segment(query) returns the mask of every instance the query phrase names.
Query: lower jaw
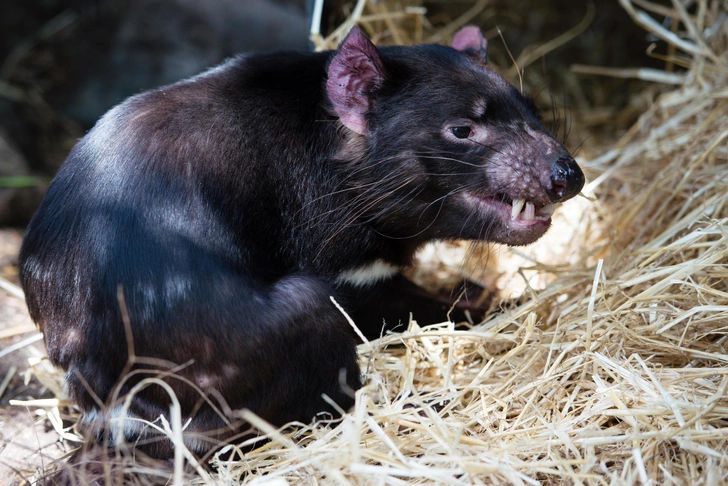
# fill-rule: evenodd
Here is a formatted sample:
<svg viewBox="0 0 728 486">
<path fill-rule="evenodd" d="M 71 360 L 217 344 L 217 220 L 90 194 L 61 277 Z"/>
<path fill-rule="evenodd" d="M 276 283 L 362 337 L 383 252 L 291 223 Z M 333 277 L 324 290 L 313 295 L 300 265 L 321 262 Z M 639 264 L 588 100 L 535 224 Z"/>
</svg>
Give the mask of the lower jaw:
<svg viewBox="0 0 728 486">
<path fill-rule="evenodd" d="M 494 241 L 511 246 L 522 246 L 531 244 L 535 242 L 543 236 L 549 228 L 549 224 L 539 221 L 540 224 L 527 227 L 525 231 L 513 231 L 509 227 L 500 238 L 499 235 L 494 235 Z"/>
</svg>

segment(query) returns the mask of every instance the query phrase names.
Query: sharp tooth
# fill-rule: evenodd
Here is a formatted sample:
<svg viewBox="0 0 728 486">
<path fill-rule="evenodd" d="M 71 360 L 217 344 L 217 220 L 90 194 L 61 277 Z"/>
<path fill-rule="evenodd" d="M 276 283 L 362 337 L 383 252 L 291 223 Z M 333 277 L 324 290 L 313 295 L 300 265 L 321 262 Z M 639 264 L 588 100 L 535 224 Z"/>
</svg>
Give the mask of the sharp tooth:
<svg viewBox="0 0 728 486">
<path fill-rule="evenodd" d="M 512 201 L 512 209 L 511 218 L 512 220 L 516 220 L 522 209 L 525 203 L 525 199 L 517 199 Z"/>
<path fill-rule="evenodd" d="M 535 217 L 535 207 L 533 203 L 529 202 L 525 203 L 525 208 L 522 219 L 525 221 L 533 221 Z"/>
<path fill-rule="evenodd" d="M 555 211 L 559 205 L 560 204 L 548 204 L 539 209 L 539 216 L 551 216 Z"/>
</svg>

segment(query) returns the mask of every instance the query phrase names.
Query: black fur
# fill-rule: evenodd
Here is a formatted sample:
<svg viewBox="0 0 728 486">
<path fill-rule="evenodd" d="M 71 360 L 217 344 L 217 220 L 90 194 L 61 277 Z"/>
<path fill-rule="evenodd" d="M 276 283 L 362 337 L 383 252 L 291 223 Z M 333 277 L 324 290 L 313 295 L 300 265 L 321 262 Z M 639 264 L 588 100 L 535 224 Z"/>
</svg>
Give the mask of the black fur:
<svg viewBox="0 0 728 486">
<path fill-rule="evenodd" d="M 319 411 L 335 412 L 321 397 L 324 393 L 345 410 L 353 404 L 353 391 L 361 385 L 352 330 L 330 300 L 333 295 L 371 336 L 380 333 L 382 319 L 407 321 L 407 310 L 427 321 L 444 320 L 447 306 L 410 291 L 404 309 L 396 290 L 412 286 L 402 278 L 359 286 L 340 277 L 346 272 L 378 262 L 394 267 L 407 266 L 418 246 L 434 239 L 469 238 L 524 245 L 544 234 L 549 222 L 515 227 L 489 209 L 473 206 L 463 194 L 506 201 L 522 197 L 540 206 L 565 197 L 554 192 L 551 176 L 556 160 L 569 154 L 541 125 L 529 102 L 482 63 L 482 59 L 444 46 L 424 45 L 367 51 L 362 64 L 351 67 L 359 87 L 350 93 L 367 111 L 342 113 L 340 94 L 326 87 L 327 70 L 336 52 L 243 55 L 195 78 L 134 96 L 109 112 L 71 151 L 28 229 L 21 253 L 21 277 L 31 315 L 45 334 L 50 360 L 68 371 L 68 386 L 73 400 L 86 412 L 111 405 L 116 393 L 121 397 L 143 378 L 174 370 L 166 379 L 180 399 L 184 419 L 194 418 L 187 431 L 204 437 L 192 447 L 201 453 L 242 430 L 234 417 L 221 417 L 222 410 L 248 408 L 277 426 L 292 420 L 308 421 Z M 132 401 L 131 414 L 150 420 L 167 413 L 170 400 L 161 386 L 148 386 Z M 448 129 L 468 122 L 481 138 L 470 142 L 453 139 Z M 580 189 L 584 178 L 579 171 L 564 183 L 568 198 Z M 163 440 L 146 448 L 153 456 L 170 457 L 170 445 Z M 366 126 L 362 135 L 339 122 L 349 116 Z M 130 364 L 125 319 L 133 337 L 135 361 Z M 373 54 L 377 72 L 365 71 Z M 477 118 L 472 112 L 478 103 L 486 108 Z M 538 136 L 527 135 L 525 125 Z"/>
</svg>

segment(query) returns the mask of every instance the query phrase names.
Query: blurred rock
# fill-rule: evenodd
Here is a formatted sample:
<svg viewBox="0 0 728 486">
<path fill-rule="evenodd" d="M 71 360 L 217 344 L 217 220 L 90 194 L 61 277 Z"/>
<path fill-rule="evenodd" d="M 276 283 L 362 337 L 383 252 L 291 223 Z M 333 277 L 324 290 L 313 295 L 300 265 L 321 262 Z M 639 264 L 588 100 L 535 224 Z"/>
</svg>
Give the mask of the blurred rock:
<svg viewBox="0 0 728 486">
<path fill-rule="evenodd" d="M 0 184 L 0 225 L 14 225 L 26 223 L 31 217 L 42 198 L 45 188 L 37 185 L 29 185 L 22 187 L 13 187 L 9 184 Z M 9 143 L 5 134 L 0 131 L 0 178 L 25 177 L 30 175 L 30 170 L 23 156 Z"/>
<path fill-rule="evenodd" d="M 5 177 L 15 175 L 24 176 L 29 174 L 29 170 L 26 162 L 22 155 L 7 141 L 7 135 L 0 131 L 0 176 Z"/>
<path fill-rule="evenodd" d="M 131 95 L 197 74 L 240 52 L 309 48 L 307 0 L 42 0 L 37 4 L 33 2 L 0 2 L 0 82 L 21 94 L 11 98 L 0 88 L 0 177 L 29 176 L 33 174 L 53 175 L 74 143 L 108 110 Z M 6 180 L 0 187 L 0 225 L 21 225 L 27 223 L 41 198 L 43 187 L 19 187 L 16 179 L 12 188 Z"/>
</svg>

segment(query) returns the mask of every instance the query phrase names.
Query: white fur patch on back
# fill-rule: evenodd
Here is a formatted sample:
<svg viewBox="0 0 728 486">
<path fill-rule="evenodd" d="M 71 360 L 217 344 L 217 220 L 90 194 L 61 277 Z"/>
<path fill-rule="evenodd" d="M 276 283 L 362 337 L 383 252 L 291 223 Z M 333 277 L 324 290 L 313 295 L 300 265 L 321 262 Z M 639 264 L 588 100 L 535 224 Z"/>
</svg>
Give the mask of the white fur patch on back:
<svg viewBox="0 0 728 486">
<path fill-rule="evenodd" d="M 344 283 L 359 287 L 366 286 L 391 277 L 398 273 L 400 269 L 394 265 L 378 259 L 371 263 L 363 266 L 349 269 L 341 272 L 336 280 L 337 283 Z"/>
</svg>

